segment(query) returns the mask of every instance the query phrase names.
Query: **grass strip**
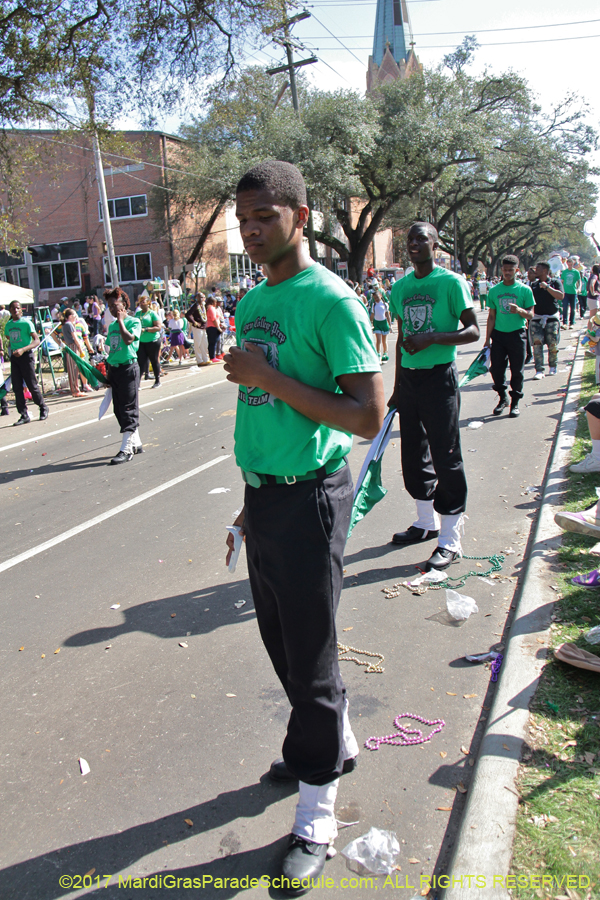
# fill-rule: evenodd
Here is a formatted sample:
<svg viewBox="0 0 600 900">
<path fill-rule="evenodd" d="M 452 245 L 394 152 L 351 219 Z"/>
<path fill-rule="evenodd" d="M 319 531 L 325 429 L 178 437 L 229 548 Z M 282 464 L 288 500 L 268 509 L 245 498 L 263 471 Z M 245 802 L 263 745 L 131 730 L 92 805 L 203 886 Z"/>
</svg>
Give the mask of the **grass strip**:
<svg viewBox="0 0 600 900">
<path fill-rule="evenodd" d="M 511 871 L 516 880 L 511 896 L 525 900 L 540 898 L 548 900 L 600 900 L 600 675 L 570 666 L 555 659 L 551 650 L 567 641 L 600 656 L 600 647 L 585 642 L 584 634 L 600 622 L 600 589 L 587 589 L 570 584 L 572 577 L 600 567 L 600 558 L 589 553 L 599 539 L 565 532 L 560 549 L 548 566 L 548 576 L 556 597 L 548 658 L 530 710 L 529 739 L 524 748 L 517 785 L 520 797 Z M 587 509 L 597 501 L 596 487 L 600 485 L 600 473 L 582 476 L 571 473 L 569 477 L 564 507 L 572 511 Z M 578 462 L 590 451 L 591 446 L 585 413 L 580 412 L 571 462 Z M 592 358 L 584 361 L 580 409 L 597 391 Z"/>
</svg>

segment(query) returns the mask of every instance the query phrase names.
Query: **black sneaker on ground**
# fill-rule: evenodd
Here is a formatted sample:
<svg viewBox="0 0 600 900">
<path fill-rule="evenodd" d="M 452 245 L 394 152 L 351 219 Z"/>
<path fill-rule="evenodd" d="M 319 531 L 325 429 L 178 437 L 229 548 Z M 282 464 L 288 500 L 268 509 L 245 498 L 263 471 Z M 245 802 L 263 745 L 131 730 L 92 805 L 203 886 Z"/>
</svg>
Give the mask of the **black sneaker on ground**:
<svg viewBox="0 0 600 900">
<path fill-rule="evenodd" d="M 312 886 L 312 881 L 317 879 L 323 870 L 327 856 L 329 844 L 318 844 L 292 834 L 290 838 L 289 844 L 282 862 L 282 875 L 284 879 L 289 879 L 289 883 L 282 883 L 282 889 L 288 896 L 299 896 L 309 891 Z"/>
<path fill-rule="evenodd" d="M 411 525 L 406 531 L 394 534 L 392 538 L 392 543 L 398 545 L 409 545 L 422 542 L 436 538 L 440 535 L 438 530 L 432 530 L 422 529 L 415 526 Z"/>
<path fill-rule="evenodd" d="M 44 407 L 40 407 L 40 411 L 39 418 L 40 421 L 43 421 L 47 419 L 49 415 L 49 410 L 47 406 L 42 406 Z"/>
<path fill-rule="evenodd" d="M 494 409 L 492 414 L 496 416 L 499 415 L 508 407 L 509 403 L 508 398 L 500 398 L 500 399 L 496 407 Z"/>
<path fill-rule="evenodd" d="M 520 414 L 520 410 L 519 407 L 517 403 L 511 405 L 509 415 L 509 417 L 517 418 Z"/>
<path fill-rule="evenodd" d="M 110 460 L 110 465 L 116 465 L 124 463 L 130 461 L 133 457 L 133 452 L 127 454 L 124 450 L 120 450 L 115 457 Z"/>
<path fill-rule="evenodd" d="M 285 783 L 293 782 L 298 780 L 289 770 L 283 758 L 279 758 L 272 763 L 268 774 L 271 779 L 276 782 Z M 344 760 L 342 774 L 348 774 L 355 770 L 358 764 L 358 759 L 355 757 Z"/>
<path fill-rule="evenodd" d="M 461 557 L 461 552 L 449 550 L 438 546 L 427 562 L 425 568 L 426 572 L 433 570 L 444 570 Z"/>
<path fill-rule="evenodd" d="M 2 408 L 0 412 L 0 416 L 8 416 L 9 414 L 9 409 L 7 408 Z"/>
<path fill-rule="evenodd" d="M 161 384 L 160 380 L 156 380 L 152 386 L 152 388 L 156 388 L 161 386 Z"/>
<path fill-rule="evenodd" d="M 13 423 L 13 426 L 17 426 L 29 423 L 31 421 L 29 416 L 27 413 L 23 413 L 17 421 Z"/>
</svg>

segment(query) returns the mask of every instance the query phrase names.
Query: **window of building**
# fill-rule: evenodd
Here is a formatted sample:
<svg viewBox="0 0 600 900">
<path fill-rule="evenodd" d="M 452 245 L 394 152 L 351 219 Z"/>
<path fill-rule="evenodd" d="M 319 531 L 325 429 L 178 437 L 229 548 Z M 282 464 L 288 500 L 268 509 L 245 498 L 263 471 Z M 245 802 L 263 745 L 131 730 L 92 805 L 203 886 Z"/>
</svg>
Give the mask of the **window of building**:
<svg viewBox="0 0 600 900">
<path fill-rule="evenodd" d="M 55 262 L 48 265 L 37 265 L 40 289 L 55 289 L 77 287 L 81 287 L 81 278 L 80 265 L 79 261 L 71 261 L 69 262 Z"/>
<path fill-rule="evenodd" d="M 122 218 L 127 218 L 147 215 L 147 195 L 137 195 L 135 196 L 125 197 L 108 200 L 109 213 L 111 219 Z M 99 221 L 102 221 L 102 209 L 100 201 L 98 201 L 99 215 Z"/>
<path fill-rule="evenodd" d="M 230 281 L 235 283 L 239 281 L 240 276 L 252 277 L 256 277 L 257 268 L 251 261 L 248 255 L 244 254 L 229 254 L 230 268 Z"/>
<path fill-rule="evenodd" d="M 116 256 L 116 259 L 120 282 L 125 283 L 138 282 L 150 280 L 152 278 L 151 253 L 136 254 Z M 112 282 L 108 258 L 104 256 L 104 268 L 105 284 L 110 285 Z"/>
</svg>

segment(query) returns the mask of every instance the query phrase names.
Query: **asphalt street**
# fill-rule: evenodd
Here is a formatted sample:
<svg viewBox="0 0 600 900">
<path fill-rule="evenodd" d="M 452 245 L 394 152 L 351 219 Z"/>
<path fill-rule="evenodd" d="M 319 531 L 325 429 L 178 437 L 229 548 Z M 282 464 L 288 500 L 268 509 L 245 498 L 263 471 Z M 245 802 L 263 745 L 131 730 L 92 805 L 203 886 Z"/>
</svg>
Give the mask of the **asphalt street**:
<svg viewBox="0 0 600 900">
<path fill-rule="evenodd" d="M 140 433 L 146 450 L 125 466 L 107 466 L 121 439 L 112 413 L 97 421 L 99 398 L 51 401 L 49 420 L 14 429 L 15 411 L 0 421 L 0 606 L 3 700 L 0 710 L 1 797 L 0 896 L 5 900 L 47 900 L 102 891 L 102 898 L 281 896 L 275 887 L 237 888 L 216 879 L 275 877 L 293 819 L 295 791 L 271 784 L 264 774 L 280 751 L 289 709 L 258 636 L 243 552 L 234 575 L 223 566 L 226 529 L 244 496 L 233 454 L 236 391 L 217 365 L 199 371 L 173 366 L 159 391 L 142 384 Z M 401 848 L 393 888 L 380 876 L 374 888 L 409 898 L 420 892 L 419 876 L 444 873 L 464 804 L 493 689 L 489 668 L 467 662 L 463 657 L 504 643 L 544 473 L 560 413 L 572 350 L 571 332 L 564 332 L 558 374 L 536 383 L 528 365 L 521 418 L 492 417 L 496 401 L 489 377 L 478 378 L 462 391 L 461 433 L 470 494 L 463 551 L 474 558 L 452 566 L 451 575 L 490 569 L 487 557 L 507 551 L 500 579 L 469 578 L 460 592 L 474 598 L 480 610 L 459 629 L 442 622 L 446 592 L 431 590 L 418 596 L 401 586 L 399 596 L 388 599 L 381 589 L 416 575 L 435 545 L 397 549 L 389 543 L 392 533 L 412 524 L 415 507 L 402 487 L 398 428 L 384 459 L 383 478 L 389 494 L 355 530 L 347 546 L 345 584 L 338 616 L 339 641 L 384 656 L 383 673 L 367 673 L 353 661 L 340 663 L 349 693 L 351 718 L 359 742 L 394 732 L 393 717 L 407 712 L 446 723 L 428 743 L 410 747 L 383 745 L 376 751 L 362 750 L 357 771 L 341 779 L 337 808 L 338 819 L 357 824 L 342 828 L 325 871 L 335 886 L 316 889 L 312 896 L 372 897 L 372 887 L 341 883 L 351 875 L 339 850 L 373 826 L 396 832 Z M 123 881 L 154 876 L 204 879 L 204 888 L 136 886 Z M 368 444 L 357 440 L 349 463 L 357 475 Z M 459 353 L 462 374 L 484 341 Z M 392 393 L 393 362 L 384 365 L 385 386 Z M 89 763 L 90 774 L 80 775 L 80 757 Z"/>
</svg>

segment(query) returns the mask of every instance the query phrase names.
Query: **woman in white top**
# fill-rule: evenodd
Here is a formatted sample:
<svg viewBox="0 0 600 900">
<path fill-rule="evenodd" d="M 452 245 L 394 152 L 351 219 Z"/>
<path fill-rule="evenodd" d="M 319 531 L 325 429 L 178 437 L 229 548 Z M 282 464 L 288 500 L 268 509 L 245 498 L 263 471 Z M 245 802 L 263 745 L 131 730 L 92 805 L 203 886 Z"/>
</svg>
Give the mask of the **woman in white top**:
<svg viewBox="0 0 600 900">
<path fill-rule="evenodd" d="M 390 333 L 392 322 L 389 310 L 389 304 L 384 300 L 381 292 L 377 290 L 373 292 L 372 301 L 371 324 L 373 325 L 376 342 L 376 349 L 379 357 L 382 362 L 388 361 L 387 335 Z"/>
<path fill-rule="evenodd" d="M 180 314 L 179 310 L 173 310 L 170 318 L 167 323 L 170 331 L 170 336 L 169 338 L 170 344 L 169 363 L 171 360 L 175 349 L 179 358 L 179 365 L 182 365 L 182 359 L 188 359 L 188 352 L 185 343 L 184 331 L 185 327 L 185 323 Z"/>
</svg>

